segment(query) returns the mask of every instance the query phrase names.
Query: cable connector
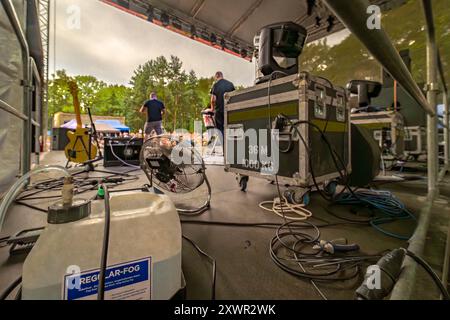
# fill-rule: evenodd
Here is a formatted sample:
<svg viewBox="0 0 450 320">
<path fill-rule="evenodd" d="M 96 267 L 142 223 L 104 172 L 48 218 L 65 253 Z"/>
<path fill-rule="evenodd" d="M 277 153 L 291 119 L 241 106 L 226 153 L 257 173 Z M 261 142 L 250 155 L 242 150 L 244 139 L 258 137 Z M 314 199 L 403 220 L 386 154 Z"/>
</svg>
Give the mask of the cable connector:
<svg viewBox="0 0 450 320">
<path fill-rule="evenodd" d="M 406 254 L 404 249 L 395 249 L 381 258 L 376 265 L 369 267 L 362 285 L 356 290 L 356 298 L 359 300 L 382 300 L 390 294 L 394 287 L 396 282 L 399 277 L 402 270 L 402 266 Z M 371 270 L 379 270 L 377 274 L 369 271 Z M 379 278 L 375 279 L 378 274 Z"/>
<path fill-rule="evenodd" d="M 71 206 L 73 202 L 74 192 L 74 187 L 73 178 L 71 177 L 68 177 L 64 178 L 64 183 L 62 189 L 62 201 L 64 206 Z"/>
<path fill-rule="evenodd" d="M 337 244 L 336 241 L 330 241 L 320 240 L 313 248 L 316 250 L 322 250 L 327 253 L 332 254 L 340 252 L 340 253 L 358 251 L 360 250 L 360 246 L 357 244 Z"/>
</svg>

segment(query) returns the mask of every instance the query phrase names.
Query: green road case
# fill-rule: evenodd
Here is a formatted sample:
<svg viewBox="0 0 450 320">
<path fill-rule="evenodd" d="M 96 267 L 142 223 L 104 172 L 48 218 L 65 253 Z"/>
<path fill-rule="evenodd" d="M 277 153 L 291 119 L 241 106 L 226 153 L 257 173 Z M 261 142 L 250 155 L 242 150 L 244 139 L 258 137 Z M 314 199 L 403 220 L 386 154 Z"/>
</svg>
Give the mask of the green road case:
<svg viewBox="0 0 450 320">
<path fill-rule="evenodd" d="M 346 173 L 351 171 L 350 139 L 350 116 L 345 89 L 335 86 L 327 79 L 302 72 L 302 73 L 278 79 L 249 88 L 230 93 L 225 96 L 226 105 L 225 110 L 225 152 L 226 170 L 246 177 L 258 177 L 273 181 L 277 178 L 279 183 L 311 190 L 314 185 L 313 176 L 318 184 L 324 187 Z M 261 159 L 274 152 L 278 152 L 279 157 L 277 174 L 263 169 L 270 165 Z M 325 142 L 319 130 L 323 132 L 330 143 L 332 151 Z M 272 150 L 272 141 L 279 141 L 279 149 Z M 296 126 L 301 136 L 291 128 L 295 122 L 303 122 Z M 279 136 L 273 137 L 274 127 L 279 129 Z M 257 141 L 253 138 L 255 130 L 257 134 Z M 333 159 L 331 152 L 338 154 Z M 237 152 L 240 147 L 243 152 Z"/>
<path fill-rule="evenodd" d="M 405 129 L 404 124 L 405 124 L 403 116 L 399 112 L 391 111 L 383 111 L 379 112 L 356 113 L 351 115 L 351 122 L 356 125 L 369 129 L 372 133 L 374 138 L 379 144 L 384 153 L 388 152 L 389 154 L 398 158 L 402 158 L 404 156 L 405 148 Z"/>
<path fill-rule="evenodd" d="M 425 127 L 417 126 L 411 127 L 405 127 L 405 152 L 407 156 L 414 157 L 416 160 L 419 156 L 427 154 L 427 135 Z"/>
</svg>

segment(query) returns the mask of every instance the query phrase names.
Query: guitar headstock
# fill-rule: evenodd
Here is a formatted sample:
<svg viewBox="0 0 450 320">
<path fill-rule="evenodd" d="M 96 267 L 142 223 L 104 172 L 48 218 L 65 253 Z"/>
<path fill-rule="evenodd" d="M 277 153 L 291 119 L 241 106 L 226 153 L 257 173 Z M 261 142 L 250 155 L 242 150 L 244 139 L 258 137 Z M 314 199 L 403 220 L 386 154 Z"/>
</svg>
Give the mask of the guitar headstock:
<svg viewBox="0 0 450 320">
<path fill-rule="evenodd" d="M 68 84 L 69 90 L 71 94 L 77 96 L 79 91 L 77 83 L 74 81 L 69 81 Z"/>
</svg>

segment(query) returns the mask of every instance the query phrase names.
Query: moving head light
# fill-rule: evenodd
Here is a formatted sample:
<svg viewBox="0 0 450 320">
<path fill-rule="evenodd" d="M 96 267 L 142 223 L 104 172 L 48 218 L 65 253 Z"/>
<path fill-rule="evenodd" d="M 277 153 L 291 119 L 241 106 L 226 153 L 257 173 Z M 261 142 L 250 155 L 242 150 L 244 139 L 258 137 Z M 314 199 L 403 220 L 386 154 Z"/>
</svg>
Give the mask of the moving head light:
<svg viewBox="0 0 450 320">
<path fill-rule="evenodd" d="M 260 37 L 259 41 L 260 45 L 259 50 L 258 70 L 263 76 L 256 81 L 259 83 L 269 81 L 271 76 L 277 76 L 272 78 L 279 78 L 283 76 L 295 74 L 299 72 L 299 63 L 298 59 L 303 50 L 307 36 L 307 30 L 303 27 L 292 22 L 287 22 L 269 25 L 263 28 L 260 33 Z"/>
</svg>

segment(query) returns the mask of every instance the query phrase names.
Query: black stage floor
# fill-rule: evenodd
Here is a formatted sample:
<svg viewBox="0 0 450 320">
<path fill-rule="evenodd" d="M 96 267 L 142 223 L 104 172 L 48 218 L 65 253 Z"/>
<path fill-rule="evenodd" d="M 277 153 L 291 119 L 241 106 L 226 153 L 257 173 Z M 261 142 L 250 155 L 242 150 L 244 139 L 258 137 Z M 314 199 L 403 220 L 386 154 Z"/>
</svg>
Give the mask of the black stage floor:
<svg viewBox="0 0 450 320">
<path fill-rule="evenodd" d="M 307 300 L 322 299 L 308 280 L 300 279 L 281 270 L 271 260 L 269 254 L 269 244 L 276 231 L 272 229 L 216 226 L 192 224 L 183 224 L 183 234 L 192 239 L 206 252 L 217 260 L 217 299 L 235 299 L 268 300 L 272 299 Z M 207 172 L 212 185 L 213 195 L 211 209 L 202 215 L 194 218 L 181 218 L 185 220 L 192 220 L 249 223 L 264 222 L 284 223 L 282 219 L 259 208 L 258 204 L 263 201 L 271 200 L 278 195 L 276 187 L 264 180 L 251 179 L 247 193 L 240 192 L 234 175 L 226 172 L 220 166 L 209 166 Z M 369 226 L 341 225 L 321 229 L 322 239 L 329 240 L 347 238 L 349 242 L 359 244 L 364 254 L 376 254 L 390 249 L 407 246 L 406 242 L 385 236 Z M 206 299 L 210 298 L 211 276 L 211 264 L 194 249 L 186 240 L 183 245 L 183 269 L 187 282 L 188 299 Z M 441 197 L 433 211 L 433 220 L 426 248 L 426 258 L 439 274 L 442 269 L 448 217 L 450 213 L 447 200 L 450 195 L 450 187 L 446 182 L 441 189 Z M 426 179 L 397 184 L 385 184 L 379 188 L 394 191 L 396 195 L 413 213 L 418 214 L 426 201 Z M 9 212 L 1 237 L 26 229 L 45 225 L 46 215 L 21 206 L 14 206 Z M 25 256 L 9 257 L 8 248 L 0 248 L 0 292 L 20 275 Z M 356 288 L 360 285 L 362 277 L 347 282 L 317 283 L 325 295 L 331 300 L 353 299 Z M 313 195 L 309 208 L 313 213 L 313 217 L 310 221 L 317 224 L 343 222 L 327 212 L 328 204 L 317 195 Z M 418 289 L 415 295 L 416 299 L 435 299 L 440 296 L 427 274 L 419 271 Z M 206 188 L 203 186 L 192 194 L 173 199 L 177 204 L 200 204 L 205 198 Z M 389 230 L 403 234 L 411 234 L 415 225 L 409 221 L 396 222 L 389 226 Z M 64 156 L 60 153 L 49 153 L 43 163 L 60 164 L 64 163 Z M 337 214 L 345 216 L 350 214 L 348 208 L 333 206 L 332 211 Z M 149 182 L 140 174 L 140 180 L 123 187 L 139 186 Z M 48 202 L 37 202 L 36 205 L 46 209 Z M 126 168 L 115 168 L 122 173 Z"/>
</svg>

